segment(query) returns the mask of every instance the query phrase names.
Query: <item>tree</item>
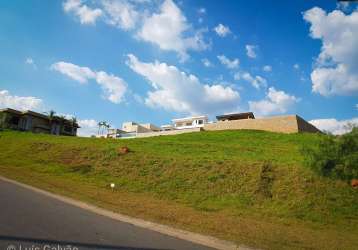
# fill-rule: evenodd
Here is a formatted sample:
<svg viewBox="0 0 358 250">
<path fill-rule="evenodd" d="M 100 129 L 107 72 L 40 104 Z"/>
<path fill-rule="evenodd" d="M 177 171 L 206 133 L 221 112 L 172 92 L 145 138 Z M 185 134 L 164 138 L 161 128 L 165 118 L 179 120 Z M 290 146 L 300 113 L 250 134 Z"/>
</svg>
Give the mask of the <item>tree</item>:
<svg viewBox="0 0 358 250">
<path fill-rule="evenodd" d="M 77 119 L 74 115 L 73 118 L 72 116 L 70 120 L 72 127 L 75 127 L 77 124 Z"/>
<path fill-rule="evenodd" d="M 97 126 L 98 124 L 98 136 L 100 133 L 100 131 L 103 125 L 103 122 L 98 122 Z"/>
<path fill-rule="evenodd" d="M 104 126 L 107 130 L 107 135 L 108 133 L 108 131 L 110 127 L 111 127 L 109 123 L 105 122 L 104 121 Z"/>
<path fill-rule="evenodd" d="M 338 136 L 334 136 L 330 135 L 322 137 L 322 138 L 316 147 L 310 148 L 303 148 L 302 151 L 304 154 L 306 164 L 316 172 L 321 175 L 344 180 L 350 180 L 358 177 L 358 128 L 354 126 L 351 132 Z"/>
<path fill-rule="evenodd" d="M 48 111 L 50 112 L 46 112 L 47 115 L 50 122 L 51 123 L 55 117 L 56 112 L 53 110 Z"/>
<path fill-rule="evenodd" d="M 50 112 L 46 112 L 47 116 L 48 116 L 50 129 L 50 133 L 52 132 L 52 128 L 53 120 L 54 120 L 56 116 L 55 117 L 56 112 L 53 110 L 48 111 Z"/>
</svg>

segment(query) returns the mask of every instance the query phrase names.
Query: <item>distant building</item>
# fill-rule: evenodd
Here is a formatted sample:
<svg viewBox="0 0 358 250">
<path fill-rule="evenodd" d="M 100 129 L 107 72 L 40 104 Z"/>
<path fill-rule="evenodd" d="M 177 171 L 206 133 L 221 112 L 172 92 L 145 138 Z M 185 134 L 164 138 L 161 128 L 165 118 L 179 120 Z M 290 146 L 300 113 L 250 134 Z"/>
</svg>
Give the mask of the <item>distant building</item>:
<svg viewBox="0 0 358 250">
<path fill-rule="evenodd" d="M 118 129 L 108 129 L 107 136 L 105 137 L 110 138 L 118 138 L 122 137 L 123 134 L 126 134 L 126 132 L 122 130 Z"/>
<path fill-rule="evenodd" d="M 244 113 L 240 113 L 228 114 L 216 116 L 217 120 L 220 121 L 230 121 L 234 120 L 249 119 L 255 119 L 255 117 L 253 113 L 251 112 L 246 112 Z"/>
<path fill-rule="evenodd" d="M 161 130 L 162 129 L 150 123 L 142 124 L 141 124 L 134 122 L 124 122 L 122 126 L 122 130 L 128 133 L 139 133 L 152 132 L 156 132 Z"/>
<path fill-rule="evenodd" d="M 161 130 L 164 131 L 169 131 L 174 130 L 174 126 L 171 124 L 164 124 L 166 125 L 161 125 Z"/>
<path fill-rule="evenodd" d="M 17 130 L 24 131 L 28 131 L 36 133 L 44 133 L 57 135 L 61 135 L 76 136 L 77 130 L 79 127 L 77 123 L 70 120 L 61 118 L 55 115 L 51 120 L 47 115 L 31 111 L 20 111 L 8 108 L 5 109 L 0 109 L 0 128 Z"/>
<path fill-rule="evenodd" d="M 174 129 L 183 129 L 200 128 L 204 127 L 204 124 L 208 123 L 208 117 L 204 115 L 202 116 L 196 116 L 181 118 L 177 119 L 173 119 L 172 121 L 174 125 Z"/>
</svg>

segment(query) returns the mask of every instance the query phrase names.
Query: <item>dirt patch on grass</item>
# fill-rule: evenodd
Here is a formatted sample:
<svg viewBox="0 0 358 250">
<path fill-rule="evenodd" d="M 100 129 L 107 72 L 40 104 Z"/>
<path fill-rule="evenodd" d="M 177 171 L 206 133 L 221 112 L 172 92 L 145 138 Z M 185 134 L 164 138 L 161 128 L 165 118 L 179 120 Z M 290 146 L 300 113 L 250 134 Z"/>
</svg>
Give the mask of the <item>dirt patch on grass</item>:
<svg viewBox="0 0 358 250">
<path fill-rule="evenodd" d="M 261 168 L 259 180 L 258 184 L 258 188 L 256 192 L 258 196 L 264 199 L 268 199 L 272 198 L 272 189 L 273 183 L 275 179 L 273 165 L 269 162 L 264 162 Z"/>
</svg>

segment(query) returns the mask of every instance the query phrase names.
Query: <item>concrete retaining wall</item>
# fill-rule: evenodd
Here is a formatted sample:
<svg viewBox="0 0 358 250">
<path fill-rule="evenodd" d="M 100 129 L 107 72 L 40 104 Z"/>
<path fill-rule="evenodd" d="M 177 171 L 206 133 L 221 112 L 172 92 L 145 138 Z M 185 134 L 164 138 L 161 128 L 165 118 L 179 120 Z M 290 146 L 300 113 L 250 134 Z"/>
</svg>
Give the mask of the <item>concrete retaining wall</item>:
<svg viewBox="0 0 358 250">
<path fill-rule="evenodd" d="M 228 121 L 222 121 L 214 123 L 204 125 L 204 130 L 210 131 L 217 130 L 235 130 L 242 129 L 261 130 L 275 132 L 287 133 L 308 132 L 320 132 L 315 127 L 296 115 L 290 115 L 288 116 L 279 116 L 267 118 L 255 119 L 248 119 Z"/>
<path fill-rule="evenodd" d="M 297 115 L 298 131 L 301 132 L 306 132 L 317 133 L 321 133 L 321 131 L 315 127 L 315 126 L 310 123 L 306 121 L 302 118 L 298 116 Z"/>
<path fill-rule="evenodd" d="M 193 128 L 191 129 L 173 130 L 168 131 L 152 132 L 141 133 L 137 133 L 136 138 L 151 137 L 155 136 L 170 135 L 174 135 L 186 133 L 199 132 L 201 131 L 201 128 Z"/>
</svg>

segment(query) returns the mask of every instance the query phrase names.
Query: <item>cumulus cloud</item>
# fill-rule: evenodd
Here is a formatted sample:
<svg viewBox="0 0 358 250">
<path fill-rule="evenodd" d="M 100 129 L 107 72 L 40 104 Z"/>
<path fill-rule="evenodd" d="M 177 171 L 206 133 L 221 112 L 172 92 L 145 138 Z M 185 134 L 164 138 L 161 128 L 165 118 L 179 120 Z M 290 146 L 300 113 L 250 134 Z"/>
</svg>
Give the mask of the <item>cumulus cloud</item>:
<svg viewBox="0 0 358 250">
<path fill-rule="evenodd" d="M 119 103 L 123 101 L 124 99 L 124 95 L 127 89 L 127 85 L 125 81 L 122 79 L 112 74 L 108 74 L 104 71 L 100 71 L 96 73 L 96 80 L 97 82 L 101 87 L 104 93 L 104 98 L 114 103 Z"/>
<path fill-rule="evenodd" d="M 83 137 L 89 137 L 98 133 L 98 123 L 96 120 L 92 119 L 85 119 L 81 120 L 78 120 L 78 123 L 80 127 L 77 132 L 77 135 Z"/>
<path fill-rule="evenodd" d="M 206 14 L 206 9 L 203 7 L 202 7 L 198 9 L 198 13 L 202 15 L 202 14 Z"/>
<path fill-rule="evenodd" d="M 248 57 L 252 58 L 256 58 L 257 56 L 256 51 L 258 47 L 259 46 L 251 45 L 247 45 L 245 46 L 246 50 L 246 53 Z"/>
<path fill-rule="evenodd" d="M 38 111 L 43 108 L 42 107 L 43 103 L 42 99 L 30 96 L 21 96 L 11 95 L 9 91 L 7 90 L 0 90 L 0 108 L 10 108 L 18 110 L 31 110 Z"/>
<path fill-rule="evenodd" d="M 103 92 L 103 97 L 108 100 L 114 103 L 119 103 L 123 101 L 127 88 L 127 83 L 122 79 L 112 74 L 109 74 L 103 71 L 97 71 L 99 72 L 94 71 L 87 67 L 82 67 L 71 63 L 65 62 L 58 62 L 51 65 L 51 69 L 57 71 L 78 82 L 82 84 L 86 83 L 90 80 L 95 80 L 100 86 Z"/>
<path fill-rule="evenodd" d="M 322 41 L 321 51 L 316 60 L 315 66 L 311 74 L 312 86 L 313 91 L 324 96 L 337 95 L 358 95 L 358 51 L 357 47 L 358 41 L 358 9 L 350 14 L 346 14 L 339 10 L 335 10 L 329 13 L 318 7 L 315 7 L 303 13 L 303 17 L 310 25 L 310 33 L 311 37 Z"/>
<path fill-rule="evenodd" d="M 254 88 L 259 89 L 262 87 L 265 88 L 267 87 L 267 80 L 259 75 L 253 76 L 249 73 L 247 72 L 243 72 L 241 73 L 237 73 L 234 75 L 234 79 L 237 80 L 243 79 L 244 80 L 250 83 Z"/>
<path fill-rule="evenodd" d="M 186 18 L 176 4 L 171 0 L 165 0 L 161 6 L 159 13 L 154 13 L 148 17 L 144 18 L 144 22 L 137 35 L 141 39 L 159 46 L 163 50 L 174 51 L 178 53 L 183 61 L 188 57 L 188 50 L 204 50 L 208 48 L 208 46 L 203 39 L 202 31 L 194 31 L 193 35 L 186 34 L 192 30 L 192 29 Z"/>
<path fill-rule="evenodd" d="M 58 62 L 51 65 L 51 69 L 59 72 L 65 75 L 82 84 L 87 83 L 89 79 L 92 79 L 96 77 L 96 73 L 91 70 L 90 68 L 86 67 L 81 67 L 71 63 L 60 61 L 62 62 Z"/>
<path fill-rule="evenodd" d="M 217 34 L 218 35 L 221 37 L 224 37 L 230 34 L 231 32 L 228 26 L 226 26 L 220 23 L 221 24 L 218 24 L 215 28 L 214 26 L 214 30 Z"/>
<path fill-rule="evenodd" d="M 153 90 L 148 92 L 145 102 L 149 107 L 159 107 L 167 110 L 190 114 L 216 114 L 224 112 L 236 111 L 238 108 L 240 97 L 239 93 L 231 88 L 218 84 L 210 85 L 202 84 L 196 76 L 182 72 L 178 68 L 156 61 L 153 63 L 147 63 L 139 61 L 136 56 L 129 54 L 127 64 L 133 71 L 146 78 L 152 86 Z"/>
<path fill-rule="evenodd" d="M 64 11 L 68 13 L 72 13 L 78 17 L 80 21 L 81 24 L 95 24 L 96 21 L 103 13 L 101 9 L 97 8 L 92 9 L 85 4 L 83 4 L 81 0 L 68 0 L 63 3 L 63 7 Z"/>
<path fill-rule="evenodd" d="M 106 0 L 102 2 L 106 16 L 106 22 L 109 24 L 121 29 L 126 30 L 130 30 L 135 28 L 136 24 L 141 16 L 141 15 L 135 8 L 135 6 L 128 1 L 118 0 L 120 1 L 114 1 Z"/>
<path fill-rule="evenodd" d="M 63 8 L 66 13 L 72 13 L 76 15 L 82 24 L 94 24 L 99 18 L 107 24 L 126 31 L 133 31 L 134 38 L 151 43 L 166 51 L 173 51 L 177 53 L 182 61 L 186 60 L 189 56 L 188 52 L 204 50 L 210 47 L 210 44 L 204 41 L 204 34 L 207 30 L 203 29 L 197 30 L 194 29 L 178 6 L 171 0 L 158 1 L 118 0 L 87 1 L 85 5 L 83 0 L 68 0 L 63 4 Z M 205 9 L 199 9 L 199 14 L 203 16 Z"/>
<path fill-rule="evenodd" d="M 232 60 L 228 59 L 225 55 L 221 55 L 217 56 L 217 57 L 221 63 L 222 64 L 226 66 L 227 68 L 232 69 L 236 68 L 238 67 L 240 62 L 239 59 L 236 58 Z"/>
<path fill-rule="evenodd" d="M 37 69 L 37 66 L 32 58 L 29 57 L 25 59 L 25 64 L 30 65 L 35 69 Z"/>
<path fill-rule="evenodd" d="M 274 87 L 270 87 L 266 96 L 264 100 L 258 101 L 249 101 L 249 105 L 250 109 L 251 110 L 259 116 L 264 116 L 274 114 L 279 114 L 286 113 L 290 107 L 291 107 L 300 100 L 296 97 L 288 94 L 283 91 L 276 90 Z"/>
<path fill-rule="evenodd" d="M 204 66 L 207 67 L 211 67 L 214 65 L 206 58 L 205 58 L 201 60 Z"/>
<path fill-rule="evenodd" d="M 272 70 L 272 66 L 268 65 L 266 65 L 261 69 L 266 72 L 271 72 Z"/>
<path fill-rule="evenodd" d="M 345 133 L 350 132 L 353 126 L 358 126 L 358 117 L 354 118 L 345 120 L 337 120 L 333 118 L 327 119 L 317 119 L 309 121 L 312 124 L 322 131 L 325 131 L 331 133 L 335 135 L 340 135 Z"/>
</svg>

